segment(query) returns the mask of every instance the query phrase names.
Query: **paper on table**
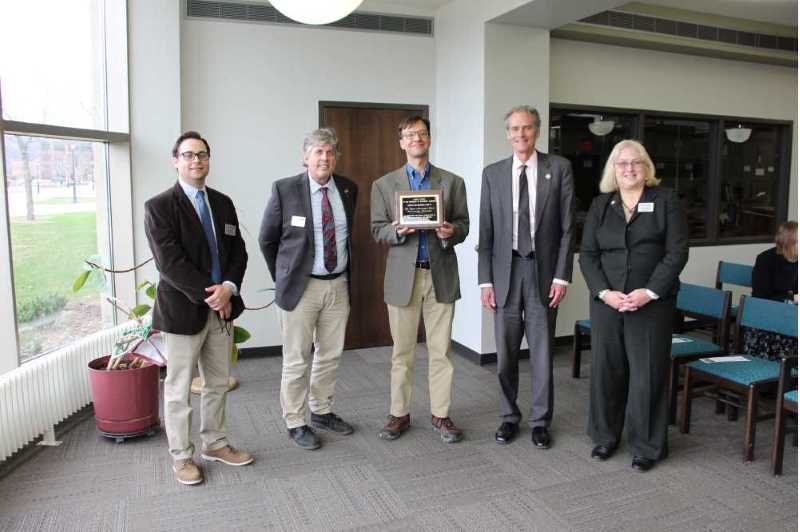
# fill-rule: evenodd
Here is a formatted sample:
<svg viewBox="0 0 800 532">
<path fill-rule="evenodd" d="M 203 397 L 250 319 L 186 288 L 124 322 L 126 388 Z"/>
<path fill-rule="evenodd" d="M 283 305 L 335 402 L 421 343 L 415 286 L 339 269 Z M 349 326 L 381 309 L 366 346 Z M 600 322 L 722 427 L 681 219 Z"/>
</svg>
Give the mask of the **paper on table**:
<svg viewBox="0 0 800 532">
<path fill-rule="evenodd" d="M 729 356 L 711 357 L 699 359 L 702 361 L 708 363 L 734 362 L 748 362 L 749 359 L 742 356 L 737 355 L 733 356 Z"/>
<path fill-rule="evenodd" d="M 694 341 L 690 338 L 675 336 L 672 337 L 672 342 L 673 344 L 678 343 L 682 343 L 690 342 Z"/>
</svg>

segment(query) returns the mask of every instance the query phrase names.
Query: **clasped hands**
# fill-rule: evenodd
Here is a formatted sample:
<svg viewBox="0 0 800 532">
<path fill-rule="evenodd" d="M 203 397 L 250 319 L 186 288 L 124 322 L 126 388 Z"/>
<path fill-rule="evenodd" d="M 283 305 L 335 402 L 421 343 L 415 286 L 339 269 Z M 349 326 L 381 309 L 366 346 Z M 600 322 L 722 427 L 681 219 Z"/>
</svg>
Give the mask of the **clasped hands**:
<svg viewBox="0 0 800 532">
<path fill-rule="evenodd" d="M 436 236 L 441 240 L 445 240 L 451 238 L 454 233 L 454 227 L 450 222 L 443 221 L 441 226 L 435 229 Z M 408 226 L 400 225 L 398 221 L 393 221 L 392 223 L 398 236 L 403 237 L 407 235 L 415 233 L 416 229 Z"/>
<path fill-rule="evenodd" d="M 637 310 L 652 301 L 652 299 L 645 288 L 640 288 L 632 291 L 628 294 L 618 291 L 610 290 L 604 294 L 602 301 L 609 306 L 620 312 L 632 312 Z"/>
<path fill-rule="evenodd" d="M 230 301 L 232 294 L 232 288 L 227 284 L 217 284 L 206 288 L 205 292 L 212 294 L 204 300 L 212 310 L 216 311 L 221 319 L 226 320 L 230 317 L 232 309 L 232 305 Z"/>
</svg>

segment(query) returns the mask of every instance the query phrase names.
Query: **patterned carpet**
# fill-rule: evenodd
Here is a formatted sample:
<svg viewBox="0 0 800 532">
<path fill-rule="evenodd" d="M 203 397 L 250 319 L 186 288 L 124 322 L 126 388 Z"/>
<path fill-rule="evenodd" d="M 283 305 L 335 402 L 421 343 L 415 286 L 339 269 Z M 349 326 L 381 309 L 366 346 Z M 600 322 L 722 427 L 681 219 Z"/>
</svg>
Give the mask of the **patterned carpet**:
<svg viewBox="0 0 800 532">
<path fill-rule="evenodd" d="M 164 434 L 119 444 L 98 436 L 89 417 L 61 436 L 63 446 L 43 449 L 0 480 L 0 531 L 67 530 L 357 530 L 649 530 L 711 531 L 798 530 L 797 451 L 788 440 L 784 477 L 773 477 L 768 469 L 772 422 L 759 423 L 754 463 L 742 463 L 743 418 L 734 423 L 713 414 L 713 404 L 705 399 L 694 404 L 692 434 L 682 435 L 673 427 L 670 432 L 670 458 L 645 475 L 632 470 L 625 447 L 606 463 L 593 462 L 589 456 L 591 444 L 585 434 L 589 379 L 572 380 L 566 349 L 556 356 L 554 447 L 545 451 L 533 449 L 527 428 L 511 446 L 495 445 L 492 434 L 499 423 L 494 365 L 482 368 L 457 357 L 452 417 L 465 431 L 466 441 L 447 446 L 430 430 L 427 385 L 427 360 L 419 347 L 411 431 L 392 443 L 376 438 L 388 409 L 389 348 L 347 351 L 339 371 L 336 412 L 357 427 L 353 436 L 323 435 L 324 445 L 320 451 L 301 451 L 287 439 L 278 401 L 281 361 L 277 358 L 243 359 L 235 370 L 242 386 L 229 397 L 228 421 L 235 444 L 256 454 L 256 463 L 236 469 L 216 462 L 204 464 L 206 483 L 192 488 L 174 482 Z M 521 405 L 526 411 L 529 394 L 528 365 L 521 364 Z"/>
</svg>

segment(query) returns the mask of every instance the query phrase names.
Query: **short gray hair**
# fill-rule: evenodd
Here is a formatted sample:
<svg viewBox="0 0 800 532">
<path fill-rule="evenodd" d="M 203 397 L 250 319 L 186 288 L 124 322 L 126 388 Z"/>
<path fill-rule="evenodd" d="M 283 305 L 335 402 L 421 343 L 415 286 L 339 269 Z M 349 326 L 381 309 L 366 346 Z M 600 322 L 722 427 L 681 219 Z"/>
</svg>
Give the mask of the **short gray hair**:
<svg viewBox="0 0 800 532">
<path fill-rule="evenodd" d="M 509 118 L 515 113 L 521 112 L 529 114 L 534 117 L 535 121 L 535 126 L 538 130 L 541 125 L 541 121 L 539 112 L 535 107 L 527 105 L 519 105 L 510 109 L 506 114 L 504 118 L 505 128 L 508 129 L 509 127 Z"/>
<path fill-rule="evenodd" d="M 313 131 L 306 135 L 303 144 L 303 154 L 307 153 L 310 148 L 325 145 L 332 145 L 338 157 L 340 155 L 338 139 L 335 129 L 331 128 L 321 128 Z"/>
</svg>

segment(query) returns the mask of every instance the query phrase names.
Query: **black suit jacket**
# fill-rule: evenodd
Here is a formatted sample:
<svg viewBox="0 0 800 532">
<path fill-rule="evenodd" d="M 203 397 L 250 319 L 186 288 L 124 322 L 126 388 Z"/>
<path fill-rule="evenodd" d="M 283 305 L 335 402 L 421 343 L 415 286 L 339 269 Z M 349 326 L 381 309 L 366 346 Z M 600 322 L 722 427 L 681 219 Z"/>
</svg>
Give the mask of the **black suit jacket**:
<svg viewBox="0 0 800 532">
<path fill-rule="evenodd" d="M 175 186 L 148 200 L 145 205 L 145 231 L 160 277 L 153 314 L 153 328 L 170 333 L 190 335 L 200 332 L 207 322 L 209 307 L 204 301 L 208 296 L 204 289 L 213 285 L 211 278 L 211 255 L 200 218 L 178 182 Z M 214 223 L 223 281 L 232 281 L 240 290 L 246 267 L 248 255 L 241 235 L 234 205 L 229 197 L 213 189 L 206 187 L 207 195 Z M 245 308 L 241 296 L 232 296 L 232 320 L 239 316 Z"/>
<path fill-rule="evenodd" d="M 638 205 L 652 203 L 653 212 L 642 212 L 638 209 L 629 222 L 626 222 L 620 198 L 617 192 L 598 195 L 589 209 L 584 227 L 580 256 L 580 265 L 592 297 L 597 297 L 600 291 L 607 289 L 628 293 L 634 289 L 643 288 L 649 289 L 663 299 L 676 295 L 679 285 L 679 275 L 688 260 L 688 226 L 677 196 L 672 190 L 657 187 L 646 187 Z"/>
<path fill-rule="evenodd" d="M 275 301 L 280 308 L 290 311 L 296 307 L 307 285 L 313 266 L 315 251 L 313 217 L 307 171 L 296 176 L 284 178 L 275 182 L 263 218 L 259 236 L 259 244 L 275 286 L 276 292 Z M 351 236 L 357 198 L 357 185 L 345 177 L 332 175 L 342 200 L 347 219 L 348 231 Z M 296 216 L 305 218 L 303 228 L 292 224 L 292 219 Z M 351 238 L 348 238 L 348 273 L 352 255 Z"/>
</svg>

